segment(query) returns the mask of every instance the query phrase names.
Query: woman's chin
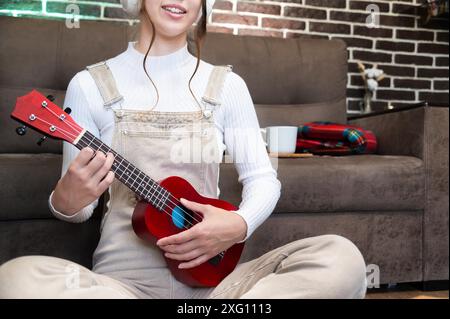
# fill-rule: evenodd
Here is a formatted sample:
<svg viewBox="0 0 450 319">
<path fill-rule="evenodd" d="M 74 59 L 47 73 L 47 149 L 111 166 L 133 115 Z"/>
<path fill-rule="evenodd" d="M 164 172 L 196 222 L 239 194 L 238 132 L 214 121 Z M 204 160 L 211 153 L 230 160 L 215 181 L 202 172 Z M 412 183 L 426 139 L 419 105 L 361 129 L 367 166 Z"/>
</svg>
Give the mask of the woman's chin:
<svg viewBox="0 0 450 319">
<path fill-rule="evenodd" d="M 176 37 L 182 34 L 186 33 L 186 31 L 188 31 L 191 26 L 185 23 L 176 22 L 168 21 L 164 19 L 162 19 L 155 23 L 155 27 L 158 31 L 157 32 L 162 35 L 166 37 Z"/>
<path fill-rule="evenodd" d="M 163 18 L 160 19 L 160 23 L 163 27 L 164 25 L 164 29 L 170 29 L 180 31 L 178 30 L 187 29 L 193 24 L 193 22 L 191 23 L 186 22 L 189 20 L 176 21 L 169 19 L 163 17 Z"/>
<path fill-rule="evenodd" d="M 188 29 L 181 28 L 177 29 L 171 28 L 173 29 L 167 30 L 159 29 L 158 34 L 168 39 L 173 38 L 177 38 L 183 35 L 184 36 L 187 30 Z"/>
</svg>

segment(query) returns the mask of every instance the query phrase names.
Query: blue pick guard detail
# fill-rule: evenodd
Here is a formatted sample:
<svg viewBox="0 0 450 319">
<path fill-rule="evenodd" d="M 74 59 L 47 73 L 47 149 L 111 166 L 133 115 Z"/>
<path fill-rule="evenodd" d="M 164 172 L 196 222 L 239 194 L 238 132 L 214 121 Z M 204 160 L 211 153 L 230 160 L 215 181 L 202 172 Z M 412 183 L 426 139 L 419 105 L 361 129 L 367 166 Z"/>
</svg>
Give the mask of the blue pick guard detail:
<svg viewBox="0 0 450 319">
<path fill-rule="evenodd" d="M 183 210 L 178 206 L 173 209 L 171 214 L 172 218 L 172 220 L 175 226 L 180 229 L 183 228 L 184 228 L 185 225 L 184 220 L 185 222 L 185 218 Z"/>
</svg>

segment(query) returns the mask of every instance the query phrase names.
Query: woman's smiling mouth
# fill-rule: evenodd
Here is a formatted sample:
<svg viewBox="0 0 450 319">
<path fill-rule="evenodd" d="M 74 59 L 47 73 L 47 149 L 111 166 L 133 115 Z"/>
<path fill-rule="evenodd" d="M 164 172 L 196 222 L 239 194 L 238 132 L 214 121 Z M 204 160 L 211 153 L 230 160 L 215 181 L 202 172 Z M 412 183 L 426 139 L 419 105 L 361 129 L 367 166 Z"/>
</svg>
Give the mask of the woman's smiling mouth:
<svg viewBox="0 0 450 319">
<path fill-rule="evenodd" d="M 182 7 L 182 6 L 174 4 L 169 4 L 171 5 L 163 5 L 161 8 L 166 11 L 173 14 L 179 15 L 183 15 L 187 13 L 187 10 Z"/>
</svg>

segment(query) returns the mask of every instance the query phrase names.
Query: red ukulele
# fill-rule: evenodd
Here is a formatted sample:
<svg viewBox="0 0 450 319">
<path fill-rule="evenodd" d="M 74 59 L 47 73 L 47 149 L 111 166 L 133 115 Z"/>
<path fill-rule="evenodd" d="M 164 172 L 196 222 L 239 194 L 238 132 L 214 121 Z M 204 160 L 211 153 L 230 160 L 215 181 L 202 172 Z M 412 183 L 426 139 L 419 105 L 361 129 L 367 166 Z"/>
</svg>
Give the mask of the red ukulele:
<svg viewBox="0 0 450 319">
<path fill-rule="evenodd" d="M 158 239 L 176 234 L 188 229 L 201 221 L 202 217 L 200 213 L 188 209 L 182 205 L 179 199 L 184 198 L 199 203 L 212 205 L 229 211 L 236 210 L 235 206 L 222 200 L 203 197 L 197 192 L 189 182 L 180 177 L 172 176 L 163 180 L 158 183 L 152 179 L 106 145 L 100 140 L 81 127 L 65 112 L 40 93 L 34 90 L 28 94 L 17 99 L 16 105 L 11 117 L 36 130 L 50 137 L 67 141 L 80 149 L 87 147 L 104 152 L 111 152 L 115 157 L 112 168 L 116 178 L 128 187 L 141 198 L 134 210 L 132 218 L 132 225 L 135 232 L 141 239 L 155 243 Z M 166 258 L 168 267 L 177 280 L 194 287 L 215 287 L 235 268 L 240 258 L 244 245 L 240 243 L 233 246 L 199 266 L 189 269 L 177 269 L 180 262 Z"/>
</svg>

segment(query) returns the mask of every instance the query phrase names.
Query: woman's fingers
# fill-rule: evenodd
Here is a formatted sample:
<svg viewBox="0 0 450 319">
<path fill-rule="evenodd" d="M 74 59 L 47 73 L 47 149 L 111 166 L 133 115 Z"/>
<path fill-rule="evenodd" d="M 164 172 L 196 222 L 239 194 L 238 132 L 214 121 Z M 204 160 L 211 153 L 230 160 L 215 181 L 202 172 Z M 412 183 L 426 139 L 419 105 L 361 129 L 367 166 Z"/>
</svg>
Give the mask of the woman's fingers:
<svg viewBox="0 0 450 319">
<path fill-rule="evenodd" d="M 109 171 L 105 177 L 98 185 L 98 190 L 99 194 L 103 194 L 109 186 L 113 183 L 115 176 L 114 172 L 110 171 Z"/>
<path fill-rule="evenodd" d="M 204 214 L 208 212 L 210 208 L 210 205 L 198 203 L 196 202 L 190 201 L 184 198 L 181 198 L 180 201 L 185 207 L 196 212 L 199 212 Z"/>
<path fill-rule="evenodd" d="M 177 244 L 181 244 L 189 241 L 197 237 L 198 233 L 197 227 L 194 226 L 194 227 L 171 236 L 159 239 L 156 244 L 159 246 L 164 246 Z"/>
<path fill-rule="evenodd" d="M 94 152 L 91 148 L 87 147 L 86 147 L 82 149 L 73 161 L 74 167 L 75 165 L 77 169 L 80 168 L 84 168 L 91 160 L 94 154 Z"/>
<path fill-rule="evenodd" d="M 179 264 L 178 268 L 181 269 L 187 269 L 191 268 L 196 267 L 208 261 L 211 258 L 206 254 L 204 254 L 188 262 Z"/>
<path fill-rule="evenodd" d="M 97 172 L 104 164 L 105 163 L 107 158 L 105 154 L 104 153 L 100 151 L 96 151 L 95 155 L 89 163 L 85 167 L 87 171 L 90 176 L 94 176 Z"/>
<path fill-rule="evenodd" d="M 108 173 L 111 169 L 112 166 L 114 162 L 114 155 L 111 153 L 107 153 L 106 155 L 106 159 L 101 167 L 94 173 L 93 178 L 94 180 L 97 184 L 101 182 L 101 181 Z"/>
<path fill-rule="evenodd" d="M 188 242 L 181 244 L 177 245 L 173 245 L 161 246 L 159 247 L 166 252 L 174 254 L 183 254 L 191 251 L 195 249 L 200 245 L 200 241 L 195 239 Z"/>
<path fill-rule="evenodd" d="M 186 253 L 182 254 L 165 253 L 164 255 L 168 258 L 175 260 L 182 261 L 190 261 L 195 259 L 204 254 L 204 253 L 205 252 L 200 249 L 195 249 Z"/>
</svg>

